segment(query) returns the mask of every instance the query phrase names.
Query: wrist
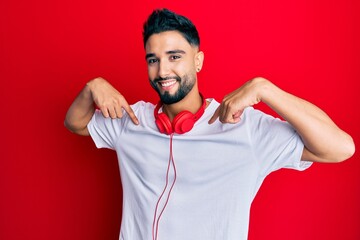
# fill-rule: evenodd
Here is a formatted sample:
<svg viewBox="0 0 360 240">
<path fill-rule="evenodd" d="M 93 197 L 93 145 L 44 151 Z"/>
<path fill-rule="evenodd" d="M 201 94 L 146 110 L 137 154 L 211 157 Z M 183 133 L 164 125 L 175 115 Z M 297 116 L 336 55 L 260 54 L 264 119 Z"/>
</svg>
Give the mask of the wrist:
<svg viewBox="0 0 360 240">
<path fill-rule="evenodd" d="M 256 78 L 258 82 L 258 96 L 260 100 L 261 101 L 273 109 L 274 105 L 278 104 L 280 99 L 282 99 L 284 91 L 283 91 L 270 81 L 264 78 Z"/>
<path fill-rule="evenodd" d="M 259 101 L 266 102 L 267 99 L 269 99 L 269 95 L 271 91 L 271 89 L 273 85 L 270 81 L 262 77 L 257 77 L 253 79 L 252 80 L 252 84 L 254 85 L 255 93 L 256 91 L 256 96 Z"/>
<path fill-rule="evenodd" d="M 86 83 L 85 89 L 86 87 L 88 91 L 89 91 L 92 95 L 94 91 L 99 88 L 99 86 L 106 80 L 102 79 L 104 78 L 99 77 L 95 78 Z"/>
</svg>

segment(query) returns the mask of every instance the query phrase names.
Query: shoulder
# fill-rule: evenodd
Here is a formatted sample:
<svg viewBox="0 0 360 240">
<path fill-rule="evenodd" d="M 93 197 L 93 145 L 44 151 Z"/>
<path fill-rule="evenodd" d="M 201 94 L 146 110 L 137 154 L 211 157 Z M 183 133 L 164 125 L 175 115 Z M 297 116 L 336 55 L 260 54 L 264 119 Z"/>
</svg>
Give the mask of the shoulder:
<svg viewBox="0 0 360 240">
<path fill-rule="evenodd" d="M 294 128 L 286 121 L 276 116 L 274 116 L 252 107 L 247 107 L 243 113 L 242 120 L 246 126 L 249 131 L 251 136 L 259 136 L 264 137 L 265 135 L 275 139 L 277 137 L 282 138 L 282 137 L 286 138 L 286 136 L 291 136 L 296 132 Z"/>
<path fill-rule="evenodd" d="M 153 125 L 155 125 L 155 121 L 154 112 L 156 105 L 150 102 L 140 101 L 137 102 L 131 105 L 131 107 L 134 113 L 138 119 L 140 123 L 141 126 L 146 127 L 144 126 L 153 128 Z M 124 117 L 124 125 L 125 123 L 127 127 L 135 127 L 135 126 L 131 121 L 130 117 L 125 112 Z"/>
<path fill-rule="evenodd" d="M 139 111 L 146 110 L 154 110 L 155 106 L 153 103 L 143 101 L 139 101 L 131 105 L 132 108 L 135 112 L 135 110 Z"/>
<path fill-rule="evenodd" d="M 262 111 L 253 107 L 249 107 L 245 108 L 241 117 L 242 120 L 247 121 L 251 124 L 258 124 L 259 122 L 276 121 L 283 122 L 282 120 L 269 114 Z"/>
<path fill-rule="evenodd" d="M 138 118 L 140 114 L 141 115 L 148 116 L 153 114 L 155 108 L 155 106 L 154 104 L 150 102 L 146 102 L 142 100 L 130 105 L 133 111 Z M 126 113 L 125 115 L 127 115 Z"/>
</svg>

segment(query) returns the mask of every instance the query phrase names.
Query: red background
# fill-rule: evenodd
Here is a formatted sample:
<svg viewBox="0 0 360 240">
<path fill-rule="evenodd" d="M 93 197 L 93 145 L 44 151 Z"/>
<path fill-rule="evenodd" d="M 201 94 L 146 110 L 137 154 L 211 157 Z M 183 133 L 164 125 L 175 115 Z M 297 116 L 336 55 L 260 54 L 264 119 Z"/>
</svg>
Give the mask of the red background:
<svg viewBox="0 0 360 240">
<path fill-rule="evenodd" d="M 167 7 L 192 19 L 200 33 L 205 59 L 204 67 L 199 76 L 200 87 L 205 96 L 221 100 L 223 96 L 256 75 L 266 77 L 284 89 L 316 104 L 327 112 L 337 124 L 352 135 L 355 141 L 359 143 L 359 101 L 358 97 L 360 73 L 360 29 L 359 22 L 360 2 L 356 0 L 328 1 L 282 1 L 278 0 L 226 1 L 131 1 L 82 1 L 58 0 L 11 1 L 0 0 L 0 52 L 1 94 L 0 197 L 0 240 L 31 239 L 69 239 L 106 240 L 117 239 L 120 226 L 122 196 L 116 157 L 113 151 L 96 149 L 91 139 L 70 134 L 62 125 L 68 107 L 87 81 L 98 76 L 106 78 L 123 93 L 131 104 L 140 99 L 155 102 L 157 97 L 148 84 L 141 33 L 143 22 L 154 8 Z M 316 164 L 305 173 L 282 169 L 268 177 L 253 203 L 251 217 L 249 239 L 301 240 L 306 239 L 340 239 L 351 240 L 360 239 L 360 172 L 359 153 L 342 164 Z M 262 110 L 272 112 L 260 104 Z"/>
</svg>

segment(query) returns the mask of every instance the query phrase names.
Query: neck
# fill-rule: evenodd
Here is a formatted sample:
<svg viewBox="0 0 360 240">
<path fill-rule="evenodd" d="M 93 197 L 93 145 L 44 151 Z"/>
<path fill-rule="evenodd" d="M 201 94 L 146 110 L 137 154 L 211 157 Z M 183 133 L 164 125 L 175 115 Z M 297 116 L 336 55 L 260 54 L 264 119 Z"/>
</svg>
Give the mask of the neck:
<svg viewBox="0 0 360 240">
<path fill-rule="evenodd" d="M 164 104 L 163 107 L 163 111 L 169 118 L 172 121 L 177 114 L 185 110 L 190 112 L 194 114 L 199 110 L 202 105 L 202 98 L 199 92 L 197 91 L 191 91 L 187 96 L 186 94 L 185 98 L 178 102 L 173 104 L 168 105 Z"/>
</svg>

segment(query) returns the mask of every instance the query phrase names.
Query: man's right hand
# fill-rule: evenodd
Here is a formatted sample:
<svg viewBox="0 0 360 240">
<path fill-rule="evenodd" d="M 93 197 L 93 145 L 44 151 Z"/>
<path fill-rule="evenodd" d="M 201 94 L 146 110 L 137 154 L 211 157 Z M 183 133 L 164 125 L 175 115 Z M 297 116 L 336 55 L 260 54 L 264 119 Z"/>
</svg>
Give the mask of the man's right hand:
<svg viewBox="0 0 360 240">
<path fill-rule="evenodd" d="M 103 78 L 99 77 L 94 79 L 87 83 L 87 85 L 90 89 L 91 94 L 94 102 L 100 109 L 104 117 L 119 118 L 123 118 L 123 113 L 122 109 L 124 109 L 129 115 L 133 123 L 137 125 L 139 122 L 133 111 L 128 103 L 122 94 L 115 89 L 112 85 Z"/>
<path fill-rule="evenodd" d="M 76 98 L 71 105 L 66 115 L 64 124 L 69 130 L 77 134 L 87 136 L 89 135 L 87 125 L 91 119 L 93 115 L 95 110 L 94 103 L 99 107 L 104 117 L 119 118 L 123 117 L 123 109 L 128 113 L 133 123 L 137 125 L 139 122 L 133 111 L 130 106 L 122 95 L 109 83 L 105 79 L 101 78 L 95 78 L 88 83 Z"/>
</svg>

